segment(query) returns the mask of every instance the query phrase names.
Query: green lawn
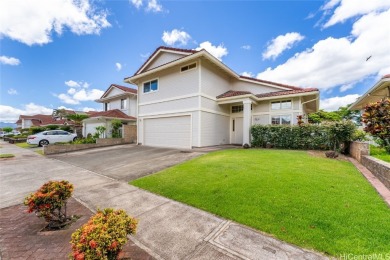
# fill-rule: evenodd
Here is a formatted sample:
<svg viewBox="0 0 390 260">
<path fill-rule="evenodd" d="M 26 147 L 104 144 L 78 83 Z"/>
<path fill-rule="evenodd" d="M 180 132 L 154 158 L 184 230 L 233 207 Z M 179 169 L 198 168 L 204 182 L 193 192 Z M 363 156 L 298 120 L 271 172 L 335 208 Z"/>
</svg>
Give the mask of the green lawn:
<svg viewBox="0 0 390 260">
<path fill-rule="evenodd" d="M 31 145 L 26 142 L 22 143 L 15 143 L 16 146 L 23 148 L 30 148 L 37 147 L 37 145 Z"/>
<path fill-rule="evenodd" d="M 234 149 L 211 153 L 165 170 L 156 174 L 133 181 L 131 184 L 164 196 L 174 199 L 271 234 L 278 238 L 303 247 L 312 249 L 335 256 L 347 253 L 355 254 L 390 253 L 390 209 L 350 162 L 311 156 L 303 151 L 249 149 L 249 150 Z"/>
<path fill-rule="evenodd" d="M 390 154 L 386 152 L 384 148 L 377 147 L 373 145 L 370 145 L 370 155 L 381 160 L 388 162 L 390 162 Z"/>
<path fill-rule="evenodd" d="M 16 156 L 13 154 L 0 154 L 0 157 L 1 159 L 12 158 Z"/>
</svg>

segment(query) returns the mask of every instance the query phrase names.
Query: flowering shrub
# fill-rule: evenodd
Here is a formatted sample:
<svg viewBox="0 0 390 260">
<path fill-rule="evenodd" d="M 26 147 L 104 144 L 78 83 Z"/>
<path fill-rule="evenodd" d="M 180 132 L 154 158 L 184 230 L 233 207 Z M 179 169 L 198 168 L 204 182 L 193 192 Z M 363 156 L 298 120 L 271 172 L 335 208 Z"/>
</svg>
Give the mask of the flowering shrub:
<svg viewBox="0 0 390 260">
<path fill-rule="evenodd" d="M 68 182 L 69 181 L 50 181 L 46 183 L 36 192 L 31 194 L 25 198 L 24 203 L 28 208 L 28 213 L 36 212 L 37 216 L 45 218 L 46 221 L 50 223 L 62 223 L 67 221 L 68 219 L 66 215 L 66 204 L 67 200 L 71 197 L 73 190 L 73 185 Z"/>
<path fill-rule="evenodd" d="M 110 209 L 99 210 L 95 215 L 91 217 L 87 223 L 73 233 L 71 238 L 72 252 L 70 258 L 78 260 L 91 259 L 103 259 L 107 260 L 116 259 L 120 252 L 123 246 L 128 241 L 127 234 L 135 234 L 137 225 L 137 220 L 127 215 L 124 210 L 115 210 L 108 208 Z"/>
</svg>

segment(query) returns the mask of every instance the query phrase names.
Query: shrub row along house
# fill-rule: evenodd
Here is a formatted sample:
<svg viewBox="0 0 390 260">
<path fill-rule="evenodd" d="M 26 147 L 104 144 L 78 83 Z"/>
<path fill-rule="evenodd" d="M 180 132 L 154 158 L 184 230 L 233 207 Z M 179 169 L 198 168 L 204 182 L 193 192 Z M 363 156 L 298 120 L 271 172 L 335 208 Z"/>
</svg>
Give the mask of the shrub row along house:
<svg viewBox="0 0 390 260">
<path fill-rule="evenodd" d="M 319 90 L 315 88 L 302 88 L 241 76 L 232 70 L 219 60 L 203 49 L 199 51 L 164 47 L 159 47 L 146 61 L 133 76 L 125 78 L 125 83 L 137 85 L 138 97 L 125 98 L 126 88 L 116 85 L 112 85 L 98 102 L 103 102 L 105 110 L 118 109 L 120 103 L 120 111 L 128 109 L 137 113 L 127 115 L 137 118 L 137 132 L 138 143 L 144 145 L 183 148 L 199 147 L 226 144 L 250 144 L 250 126 L 254 124 L 284 124 L 288 125 L 297 124 L 297 115 L 305 115 L 317 111 L 319 107 Z M 132 102 L 137 102 L 135 108 L 131 110 Z M 123 102 L 127 102 L 128 107 L 122 106 Z"/>
</svg>

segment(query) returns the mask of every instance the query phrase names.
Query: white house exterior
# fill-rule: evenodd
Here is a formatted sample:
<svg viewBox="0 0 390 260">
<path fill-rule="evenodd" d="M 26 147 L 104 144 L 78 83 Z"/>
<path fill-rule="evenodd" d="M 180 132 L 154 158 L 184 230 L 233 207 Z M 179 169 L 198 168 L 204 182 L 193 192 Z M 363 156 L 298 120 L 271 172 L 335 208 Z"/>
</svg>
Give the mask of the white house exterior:
<svg viewBox="0 0 390 260">
<path fill-rule="evenodd" d="M 104 126 L 106 130 L 103 137 L 111 137 L 111 132 L 112 128 L 111 124 L 112 120 L 117 119 L 122 121 L 122 124 L 131 125 L 136 125 L 137 107 L 137 89 L 130 88 L 115 84 L 111 84 L 109 88 L 105 92 L 100 99 L 94 101 L 103 104 L 103 111 L 95 112 L 89 112 L 90 118 L 83 120 L 83 136 L 93 135 L 96 131 L 96 127 L 100 126 Z"/>
<path fill-rule="evenodd" d="M 135 84 L 138 88 L 138 114 L 137 119 L 138 143 L 145 145 L 184 148 L 201 147 L 225 144 L 241 144 L 250 143 L 250 126 L 254 124 L 297 124 L 297 115 L 305 115 L 318 110 L 319 104 L 319 89 L 311 88 L 305 89 L 267 81 L 241 76 L 233 71 L 205 50 L 196 51 L 164 47 L 159 47 L 149 58 L 134 75 L 125 79 L 126 83 Z"/>
</svg>

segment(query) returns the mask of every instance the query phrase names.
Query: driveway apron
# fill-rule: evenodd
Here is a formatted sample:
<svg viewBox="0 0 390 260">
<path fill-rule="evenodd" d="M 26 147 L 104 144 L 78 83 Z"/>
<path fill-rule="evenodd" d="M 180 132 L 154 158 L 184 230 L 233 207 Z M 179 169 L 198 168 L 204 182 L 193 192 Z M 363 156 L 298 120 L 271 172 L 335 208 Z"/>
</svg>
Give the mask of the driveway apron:
<svg viewBox="0 0 390 260">
<path fill-rule="evenodd" d="M 49 180 L 67 180 L 74 184 L 75 188 L 73 197 L 92 210 L 109 207 L 125 209 L 131 215 L 139 219 L 138 233 L 130 239 L 137 245 L 145 250 L 156 259 L 327 259 L 323 255 L 285 243 L 247 227 L 216 216 L 212 214 L 154 194 L 148 192 L 127 184 L 123 179 L 128 179 L 128 175 L 112 176 L 105 176 L 103 171 L 94 172 L 92 167 L 83 168 L 83 165 L 93 165 L 88 157 L 79 152 L 78 165 L 39 155 L 31 151 L 16 146 L 1 142 L 0 153 L 14 153 L 15 158 L 0 161 L 0 209 L 20 204 L 28 193 L 35 191 L 45 182 Z M 107 162 L 99 161 L 107 167 L 113 166 Z M 167 150 L 165 156 L 174 155 Z M 95 154 L 95 159 L 103 158 Z M 135 153 L 144 151 L 134 149 Z"/>
</svg>

